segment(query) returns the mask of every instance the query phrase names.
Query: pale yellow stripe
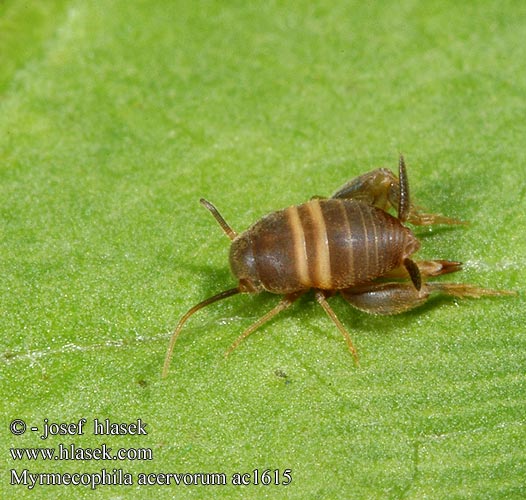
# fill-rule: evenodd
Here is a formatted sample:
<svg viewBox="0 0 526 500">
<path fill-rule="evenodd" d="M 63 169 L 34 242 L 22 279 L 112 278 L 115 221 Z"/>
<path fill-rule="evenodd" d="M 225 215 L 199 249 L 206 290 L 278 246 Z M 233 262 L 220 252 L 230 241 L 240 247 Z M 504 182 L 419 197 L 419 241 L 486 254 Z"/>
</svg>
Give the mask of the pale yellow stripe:
<svg viewBox="0 0 526 500">
<path fill-rule="evenodd" d="M 324 219 L 319 200 L 312 200 L 308 205 L 309 210 L 316 230 L 315 232 L 316 236 L 315 240 L 317 260 L 316 262 L 312 263 L 315 277 L 314 281 L 322 288 L 326 289 L 330 289 L 332 284 L 328 236 Z"/>
<path fill-rule="evenodd" d="M 309 276 L 308 269 L 306 245 L 304 232 L 301 223 L 297 207 L 296 206 L 292 206 L 287 209 L 291 229 L 293 237 L 294 255 L 294 262 L 300 283 L 309 286 Z"/>
</svg>

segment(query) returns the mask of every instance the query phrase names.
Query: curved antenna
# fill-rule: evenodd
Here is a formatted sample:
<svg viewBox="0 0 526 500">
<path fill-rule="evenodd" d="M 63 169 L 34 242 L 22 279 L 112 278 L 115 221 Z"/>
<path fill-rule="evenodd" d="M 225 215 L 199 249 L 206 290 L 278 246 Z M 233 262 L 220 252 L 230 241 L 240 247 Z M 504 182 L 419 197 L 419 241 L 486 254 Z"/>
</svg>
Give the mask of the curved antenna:
<svg viewBox="0 0 526 500">
<path fill-rule="evenodd" d="M 175 344 L 181 330 L 186 321 L 197 311 L 213 303 L 224 299 L 239 293 L 241 292 L 238 287 L 226 290 L 218 294 L 208 298 L 189 309 L 180 320 L 171 337 L 168 347 L 162 371 L 162 379 L 167 377 L 169 368 Z"/>
<path fill-rule="evenodd" d="M 227 236 L 232 240 L 238 235 L 229 225 L 221 215 L 215 206 L 204 198 L 200 198 L 200 202 L 203 206 L 209 210 L 221 227 Z"/>
</svg>

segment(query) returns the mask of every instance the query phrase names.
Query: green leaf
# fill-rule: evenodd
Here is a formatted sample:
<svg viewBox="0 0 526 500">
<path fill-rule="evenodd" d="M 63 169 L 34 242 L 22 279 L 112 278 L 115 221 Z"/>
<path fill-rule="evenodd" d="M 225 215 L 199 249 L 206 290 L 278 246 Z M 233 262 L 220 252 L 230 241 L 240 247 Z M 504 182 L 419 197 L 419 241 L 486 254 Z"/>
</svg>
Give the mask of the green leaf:
<svg viewBox="0 0 526 500">
<path fill-rule="evenodd" d="M 525 306 L 525 214 L 526 12 L 521 2 L 413 2 L 383 3 L 343 2 L 255 3 L 202 1 L 10 2 L 0 4 L 0 83 L 1 295 L 2 470 L 1 497 L 92 498 L 91 486 L 13 486 L 13 472 L 111 474 L 130 473 L 135 485 L 97 485 L 96 497 L 191 498 L 524 498 L 526 473 L 525 386 L 526 361 Z M 330 303 L 349 330 L 361 356 L 356 368 L 340 334 L 309 295 L 251 336 L 225 361 L 222 353 L 246 327 L 278 303 L 275 295 L 238 296 L 207 308 L 190 319 L 177 342 L 168 379 L 161 380 L 160 373 L 171 330 L 182 314 L 202 299 L 236 285 L 228 269 L 228 240 L 198 201 L 203 196 L 215 204 L 232 227 L 241 232 L 267 212 L 330 193 L 350 179 L 379 166 L 395 169 L 400 151 L 405 154 L 413 199 L 425 209 L 470 221 L 470 226 L 415 230 L 423 244 L 419 257 L 464 261 L 464 271 L 449 280 L 519 292 L 516 296 L 467 300 L 437 299 L 412 312 L 392 317 L 366 316 L 335 296 Z M 13 460 L 9 447 L 57 447 L 65 446 L 152 449 L 152 460 Z M 224 473 L 229 485 L 136 485 L 140 473 Z M 146 424 L 147 435 L 94 435 L 93 420 Z M 46 423 L 73 423 L 86 419 L 83 435 L 60 435 L 39 439 Z M 232 486 L 232 474 L 245 474 L 284 481 L 290 468 L 291 484 Z M 24 435 L 10 434 L 8 425 L 17 418 L 28 424 Z"/>
</svg>

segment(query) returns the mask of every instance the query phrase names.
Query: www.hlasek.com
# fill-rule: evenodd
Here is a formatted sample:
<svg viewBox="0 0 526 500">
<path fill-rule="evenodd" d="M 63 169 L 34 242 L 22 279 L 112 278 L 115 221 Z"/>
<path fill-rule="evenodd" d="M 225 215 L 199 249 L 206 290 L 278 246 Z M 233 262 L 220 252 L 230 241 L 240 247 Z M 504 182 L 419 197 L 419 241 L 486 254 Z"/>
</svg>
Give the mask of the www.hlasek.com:
<svg viewBox="0 0 526 500">
<path fill-rule="evenodd" d="M 32 460 L 58 460 L 62 461 L 73 460 L 153 460 L 153 451 L 149 448 L 121 448 L 112 454 L 112 448 L 103 443 L 100 447 L 94 448 L 86 448 L 77 446 L 74 444 L 65 445 L 60 443 L 57 448 L 10 448 L 10 455 L 13 460 L 21 460 L 25 459 Z"/>
</svg>

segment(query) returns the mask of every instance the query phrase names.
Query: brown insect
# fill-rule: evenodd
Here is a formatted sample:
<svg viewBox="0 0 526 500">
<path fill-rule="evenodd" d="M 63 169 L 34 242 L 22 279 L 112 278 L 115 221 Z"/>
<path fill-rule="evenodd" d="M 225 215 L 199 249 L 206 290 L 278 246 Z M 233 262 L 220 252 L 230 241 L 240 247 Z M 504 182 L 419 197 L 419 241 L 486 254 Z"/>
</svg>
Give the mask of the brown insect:
<svg viewBox="0 0 526 500">
<path fill-rule="evenodd" d="M 412 256 L 420 247 L 420 243 L 411 230 L 402 223 L 408 222 L 414 225 L 449 224 L 463 224 L 459 220 L 436 214 L 424 213 L 411 203 L 404 158 L 400 155 L 398 179 L 390 169 L 377 169 L 351 180 L 328 199 L 314 198 L 303 204 L 274 212 L 264 217 L 238 236 L 212 204 L 204 199 L 199 200 L 210 211 L 225 233 L 232 241 L 230 252 L 230 267 L 238 282 L 238 286 L 215 295 L 192 307 L 181 319 L 170 340 L 161 376 L 167 376 L 175 342 L 185 322 L 198 310 L 212 303 L 240 293 L 258 293 L 264 291 L 284 295 L 278 304 L 244 331 L 226 352 L 225 356 L 231 352 L 248 336 L 312 288 L 317 300 L 342 334 L 353 357 L 358 362 L 357 352 L 347 331 L 326 300 L 338 292 L 354 307 L 371 314 L 398 314 L 423 304 L 432 293 L 438 292 L 457 297 L 473 297 L 507 295 L 514 292 L 487 289 L 467 284 L 426 282 L 426 278 L 459 271 L 461 262 L 442 260 L 413 261 Z M 388 213 L 392 208 L 397 210 L 397 217 Z"/>
</svg>

